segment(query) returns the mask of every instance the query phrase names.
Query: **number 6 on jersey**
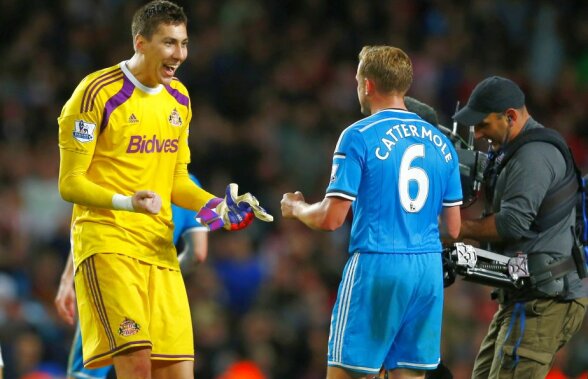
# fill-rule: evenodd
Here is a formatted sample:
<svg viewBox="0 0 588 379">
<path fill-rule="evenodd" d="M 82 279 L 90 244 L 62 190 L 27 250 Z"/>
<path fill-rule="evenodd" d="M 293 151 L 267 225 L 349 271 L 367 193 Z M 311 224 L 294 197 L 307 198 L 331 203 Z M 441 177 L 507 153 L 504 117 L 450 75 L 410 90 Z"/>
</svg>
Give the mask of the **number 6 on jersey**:
<svg viewBox="0 0 588 379">
<path fill-rule="evenodd" d="M 416 144 L 407 148 L 403 155 L 400 166 L 400 170 L 398 184 L 398 188 L 400 197 L 400 201 L 404 209 L 410 213 L 416 213 L 420 211 L 426 202 L 429 190 L 429 179 L 426 172 L 421 167 L 411 167 L 411 164 L 415 158 L 424 158 L 425 155 L 424 144 Z M 409 187 L 410 181 L 415 181 L 418 187 L 416 198 L 411 198 L 409 191 Z"/>
</svg>

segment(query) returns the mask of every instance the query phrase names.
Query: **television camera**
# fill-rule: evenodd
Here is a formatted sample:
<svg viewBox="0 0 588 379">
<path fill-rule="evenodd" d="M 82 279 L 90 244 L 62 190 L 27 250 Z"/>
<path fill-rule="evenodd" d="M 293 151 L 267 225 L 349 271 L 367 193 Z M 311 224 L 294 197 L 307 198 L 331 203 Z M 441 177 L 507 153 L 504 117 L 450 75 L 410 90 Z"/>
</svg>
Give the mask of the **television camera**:
<svg viewBox="0 0 588 379">
<path fill-rule="evenodd" d="M 521 252 L 513 256 L 506 256 L 462 243 L 455 243 L 443 250 L 444 280 L 446 286 L 454 282 L 456 274 L 462 276 L 464 280 L 490 286 L 527 291 L 536 291 L 542 295 L 553 296 L 558 296 L 565 292 L 564 276 L 573 271 L 577 271 L 580 278 L 586 277 L 586 266 L 584 252 L 588 238 L 584 235 L 580 235 L 581 240 L 577 240 L 570 257 L 555 261 L 548 252 L 539 253 L 535 252 L 529 256 Z M 439 130 L 447 136 L 453 144 L 458 156 L 463 196 L 463 208 L 472 204 L 477 198 L 484 180 L 484 173 L 488 157 L 485 153 L 474 149 L 474 126 L 469 126 L 467 141 L 462 138 L 457 132 L 457 123 L 453 123 L 453 129 L 438 125 Z M 581 216 L 586 214 L 586 200 L 583 196 L 581 202 L 582 209 L 577 210 Z M 576 198 L 572 196 L 573 205 L 576 205 Z M 581 226 L 586 225 L 585 216 Z M 587 186 L 583 178 L 582 186 Z"/>
<path fill-rule="evenodd" d="M 445 286 L 450 285 L 455 279 L 456 274 L 462 276 L 464 280 L 490 286 L 515 289 L 519 289 L 530 284 L 530 274 L 527 254 L 520 254 L 514 257 L 509 257 L 462 243 L 455 243 L 443 250 L 444 272 L 444 278 Z"/>
<path fill-rule="evenodd" d="M 487 153 L 480 151 L 474 149 L 474 126 L 469 127 L 466 141 L 457 131 L 458 123 L 454 122 L 451 129 L 440 124 L 437 125 L 437 128 L 448 137 L 454 146 L 458 156 L 460 173 L 463 196 L 463 203 L 462 208 L 470 206 L 477 198 L 479 191 L 480 191 L 487 159 Z"/>
</svg>

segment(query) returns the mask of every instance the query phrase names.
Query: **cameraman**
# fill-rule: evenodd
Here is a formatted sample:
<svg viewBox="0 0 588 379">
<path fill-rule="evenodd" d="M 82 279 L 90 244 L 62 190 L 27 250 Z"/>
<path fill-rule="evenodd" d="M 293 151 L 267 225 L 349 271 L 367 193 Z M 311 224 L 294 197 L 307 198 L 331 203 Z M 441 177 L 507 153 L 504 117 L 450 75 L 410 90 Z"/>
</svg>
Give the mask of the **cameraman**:
<svg viewBox="0 0 588 379">
<path fill-rule="evenodd" d="M 474 89 L 466 106 L 452 117 L 461 125 L 475 125 L 475 138 L 487 139 L 491 146 L 484 181 L 486 193 L 485 216 L 476 220 L 463 220 L 459 238 L 489 242 L 491 251 L 510 256 L 521 252 L 529 254 L 529 262 L 549 269 L 550 264 L 570 258 L 574 241 L 571 229 L 575 222 L 575 211 L 571 211 L 553 225 L 542 230 L 536 230 L 534 222 L 544 199 L 549 190 L 558 186 L 566 178 L 566 159 L 554 144 L 540 141 L 529 142 L 521 146 L 497 175 L 496 170 L 509 144 L 528 130 L 544 127 L 530 116 L 525 105 L 525 96 L 517 84 L 508 79 L 494 76 L 481 81 Z M 494 317 L 475 361 L 472 378 L 488 379 L 505 378 L 545 378 L 553 363 L 555 353 L 565 345 L 582 324 L 588 302 L 577 272 L 572 269 L 560 278 L 535 287 L 518 290 L 498 289 L 494 294 L 500 305 Z"/>
</svg>

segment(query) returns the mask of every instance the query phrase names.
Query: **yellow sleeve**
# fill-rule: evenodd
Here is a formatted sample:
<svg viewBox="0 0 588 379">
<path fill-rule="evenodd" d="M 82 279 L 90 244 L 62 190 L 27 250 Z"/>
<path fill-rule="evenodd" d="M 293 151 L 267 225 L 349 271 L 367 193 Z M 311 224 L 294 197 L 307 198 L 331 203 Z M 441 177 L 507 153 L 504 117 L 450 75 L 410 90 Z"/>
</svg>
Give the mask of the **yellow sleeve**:
<svg viewBox="0 0 588 379">
<path fill-rule="evenodd" d="M 59 190 L 62 197 L 66 201 L 85 206 L 113 209 L 112 198 L 115 193 L 96 184 L 87 177 L 87 173 L 93 158 L 102 120 L 102 111 L 100 106 L 89 107 L 86 93 L 88 88 L 95 79 L 96 74 L 92 74 L 83 79 L 64 106 L 58 119 L 59 129 L 60 164 L 59 177 Z M 111 70 L 113 73 L 117 69 L 111 68 L 106 71 Z"/>
<path fill-rule="evenodd" d="M 87 178 L 86 174 L 92 159 L 91 155 L 77 153 L 67 149 L 61 148 L 60 154 L 59 190 L 63 200 L 85 206 L 113 209 L 112 198 L 115 192 L 104 188 L 94 183 Z"/>
<path fill-rule="evenodd" d="M 191 107 L 189 104 L 187 108 L 188 114 L 186 121 L 186 125 L 179 140 L 179 146 L 177 158 L 177 162 L 180 164 L 189 164 L 190 162 L 189 136 L 190 132 L 190 123 L 192 115 L 191 111 Z"/>
<path fill-rule="evenodd" d="M 177 163 L 174 174 L 174 178 L 171 196 L 172 203 L 183 208 L 190 209 L 196 211 L 200 210 L 207 202 L 216 196 L 213 195 L 199 187 L 190 179 L 187 168 L 187 164 L 181 163 Z"/>
</svg>

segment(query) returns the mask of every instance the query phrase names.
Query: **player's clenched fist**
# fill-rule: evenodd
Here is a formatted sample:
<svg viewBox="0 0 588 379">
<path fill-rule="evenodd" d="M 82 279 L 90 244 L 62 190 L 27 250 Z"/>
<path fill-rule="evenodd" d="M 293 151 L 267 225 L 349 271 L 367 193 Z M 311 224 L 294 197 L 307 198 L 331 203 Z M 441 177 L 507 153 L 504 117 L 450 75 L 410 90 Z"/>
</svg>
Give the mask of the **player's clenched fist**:
<svg viewBox="0 0 588 379">
<path fill-rule="evenodd" d="M 305 201 L 303 195 L 299 190 L 294 193 L 285 193 L 281 201 L 281 206 L 282 216 L 286 218 L 295 218 L 294 212 L 294 208 L 297 203 Z"/>
<path fill-rule="evenodd" d="M 142 190 L 135 193 L 132 198 L 132 204 L 135 212 L 153 214 L 158 214 L 160 210 L 162 205 L 162 201 L 160 196 L 156 192 L 146 190 Z"/>
</svg>

